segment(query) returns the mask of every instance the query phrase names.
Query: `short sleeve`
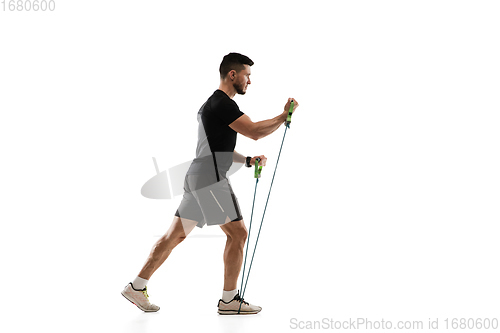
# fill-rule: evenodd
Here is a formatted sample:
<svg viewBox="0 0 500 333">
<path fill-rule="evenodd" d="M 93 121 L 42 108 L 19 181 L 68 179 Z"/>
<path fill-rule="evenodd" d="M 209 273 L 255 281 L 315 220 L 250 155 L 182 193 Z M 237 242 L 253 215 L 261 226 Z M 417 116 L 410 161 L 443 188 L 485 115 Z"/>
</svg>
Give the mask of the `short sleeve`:
<svg viewBox="0 0 500 333">
<path fill-rule="evenodd" d="M 218 110 L 217 115 L 227 126 L 236 120 L 244 114 L 239 108 L 237 104 L 232 100 L 227 100 L 222 103 L 222 107 Z"/>
</svg>

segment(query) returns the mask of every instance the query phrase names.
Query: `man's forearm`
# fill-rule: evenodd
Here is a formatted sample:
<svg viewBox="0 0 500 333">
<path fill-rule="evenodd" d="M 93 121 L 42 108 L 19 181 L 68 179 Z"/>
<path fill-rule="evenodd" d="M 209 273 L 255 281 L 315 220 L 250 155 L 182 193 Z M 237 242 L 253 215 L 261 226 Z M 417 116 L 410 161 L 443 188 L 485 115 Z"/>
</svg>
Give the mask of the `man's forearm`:
<svg viewBox="0 0 500 333">
<path fill-rule="evenodd" d="M 274 118 L 258 122 L 255 123 L 255 134 L 258 139 L 260 139 L 269 135 L 278 129 L 286 120 L 288 112 L 284 111 L 283 113 L 278 116 Z"/>
<path fill-rule="evenodd" d="M 233 153 L 233 162 L 240 163 L 245 163 L 246 161 L 246 157 L 242 155 L 235 151 Z"/>
</svg>

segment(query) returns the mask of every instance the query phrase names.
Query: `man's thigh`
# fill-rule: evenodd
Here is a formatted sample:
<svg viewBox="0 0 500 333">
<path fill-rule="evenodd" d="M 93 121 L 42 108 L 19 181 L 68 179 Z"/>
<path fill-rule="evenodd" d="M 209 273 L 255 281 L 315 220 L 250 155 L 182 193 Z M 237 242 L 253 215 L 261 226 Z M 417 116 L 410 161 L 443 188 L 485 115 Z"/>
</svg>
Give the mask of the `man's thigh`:
<svg viewBox="0 0 500 333">
<path fill-rule="evenodd" d="M 170 236 L 174 236 L 185 237 L 193 230 L 198 223 L 197 221 L 187 219 L 179 217 L 180 216 L 174 216 L 174 218 L 171 225 L 168 230 L 166 234 Z"/>
</svg>

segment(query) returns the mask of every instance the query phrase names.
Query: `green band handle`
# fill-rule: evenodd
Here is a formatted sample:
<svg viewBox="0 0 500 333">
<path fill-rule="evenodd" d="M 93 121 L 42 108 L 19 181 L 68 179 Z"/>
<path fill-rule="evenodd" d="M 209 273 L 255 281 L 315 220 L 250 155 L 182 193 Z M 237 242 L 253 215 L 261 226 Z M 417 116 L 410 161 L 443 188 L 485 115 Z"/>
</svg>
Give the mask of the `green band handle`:
<svg viewBox="0 0 500 333">
<path fill-rule="evenodd" d="M 286 121 L 286 127 L 289 128 L 290 128 L 291 119 L 293 112 L 294 105 L 294 101 L 292 99 L 290 106 L 288 114 Z"/>
<path fill-rule="evenodd" d="M 255 167 L 254 178 L 259 178 L 261 177 L 262 167 L 263 166 L 258 167 L 260 166 L 258 165 L 261 159 L 260 158 L 256 158 L 255 163 Z"/>
</svg>

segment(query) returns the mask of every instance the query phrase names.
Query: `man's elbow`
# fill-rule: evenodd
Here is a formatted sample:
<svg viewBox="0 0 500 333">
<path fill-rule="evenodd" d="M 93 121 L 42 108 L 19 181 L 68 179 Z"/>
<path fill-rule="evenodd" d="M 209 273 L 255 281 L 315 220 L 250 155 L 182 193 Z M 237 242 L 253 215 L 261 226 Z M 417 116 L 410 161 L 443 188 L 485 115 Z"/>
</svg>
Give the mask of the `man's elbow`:
<svg viewBox="0 0 500 333">
<path fill-rule="evenodd" d="M 262 138 L 262 136 L 257 132 L 252 132 L 250 136 L 251 139 L 255 141 L 256 141 Z"/>
<path fill-rule="evenodd" d="M 253 140 L 256 141 L 262 138 L 262 136 L 260 135 L 258 127 L 254 125 L 251 129 L 250 127 L 249 135 L 250 133 L 249 137 Z"/>
</svg>

